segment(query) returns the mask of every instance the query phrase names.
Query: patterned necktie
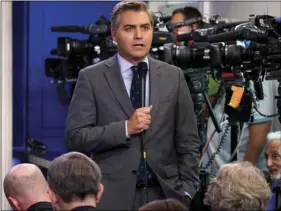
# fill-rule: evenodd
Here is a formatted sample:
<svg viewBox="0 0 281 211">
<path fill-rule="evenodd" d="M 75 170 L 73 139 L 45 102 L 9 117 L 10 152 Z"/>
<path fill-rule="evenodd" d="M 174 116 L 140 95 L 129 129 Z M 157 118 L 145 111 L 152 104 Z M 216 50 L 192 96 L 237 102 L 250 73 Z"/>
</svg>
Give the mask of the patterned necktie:
<svg viewBox="0 0 281 211">
<path fill-rule="evenodd" d="M 133 107 L 136 109 L 141 107 L 141 80 L 139 76 L 137 71 L 137 67 L 136 66 L 132 66 L 131 68 L 133 73 L 133 77 L 131 85 L 130 93 L 130 97 Z"/>
<path fill-rule="evenodd" d="M 132 104 L 135 109 L 142 107 L 141 102 L 141 79 L 138 74 L 136 65 L 131 67 L 131 68 L 133 72 L 133 77 L 130 92 L 130 97 Z M 144 163 L 142 158 L 141 160 L 138 169 L 137 180 L 140 181 L 145 181 L 147 178 L 148 180 L 152 178 L 152 174 L 148 166 L 146 174 L 145 175 L 144 167 Z"/>
</svg>

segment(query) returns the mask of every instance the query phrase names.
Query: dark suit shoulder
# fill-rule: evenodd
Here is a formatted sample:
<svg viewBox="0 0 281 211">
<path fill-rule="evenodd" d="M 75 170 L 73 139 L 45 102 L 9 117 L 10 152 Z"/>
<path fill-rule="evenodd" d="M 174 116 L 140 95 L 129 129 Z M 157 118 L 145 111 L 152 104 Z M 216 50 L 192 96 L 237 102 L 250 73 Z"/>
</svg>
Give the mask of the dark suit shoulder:
<svg viewBox="0 0 281 211">
<path fill-rule="evenodd" d="M 104 72 L 105 68 L 105 64 L 107 60 L 106 60 L 99 62 L 99 63 L 88 66 L 80 70 L 81 71 L 85 72 L 87 75 L 90 74 L 94 74 L 94 73 L 98 74 L 102 72 Z"/>
<path fill-rule="evenodd" d="M 150 58 L 152 63 L 153 61 L 156 65 L 157 64 L 158 67 L 162 67 L 160 69 L 166 73 L 172 73 L 172 74 L 174 73 L 178 75 L 180 70 L 181 71 L 182 71 L 179 67 L 172 65 L 162 61 L 151 58 Z"/>
<path fill-rule="evenodd" d="M 118 65 L 117 56 L 118 55 L 114 55 L 114 56 L 108 59 L 102 61 L 96 64 L 86 67 L 79 71 L 82 71 L 86 73 L 87 75 L 89 74 L 93 75 L 91 74 L 97 75 L 102 74 L 107 70 L 114 66 Z"/>
</svg>

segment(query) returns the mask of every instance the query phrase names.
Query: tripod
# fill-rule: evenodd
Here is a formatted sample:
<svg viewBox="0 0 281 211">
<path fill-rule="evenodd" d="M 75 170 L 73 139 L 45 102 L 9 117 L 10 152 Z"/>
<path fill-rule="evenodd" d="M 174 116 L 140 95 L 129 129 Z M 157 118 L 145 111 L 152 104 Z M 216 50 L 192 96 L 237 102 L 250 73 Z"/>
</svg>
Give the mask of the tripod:
<svg viewBox="0 0 281 211">
<path fill-rule="evenodd" d="M 244 125 L 244 124 L 240 122 L 234 121 L 233 123 L 230 119 L 231 135 L 231 146 L 230 150 L 231 152 L 231 156 L 227 163 L 229 163 L 233 161 L 237 161 L 238 158 L 237 155 L 238 148 L 240 144 L 241 140 L 242 137 L 243 139 Z"/>
<path fill-rule="evenodd" d="M 202 148 L 203 148 L 205 144 L 206 138 L 205 118 L 203 110 L 203 104 L 205 104 L 206 105 L 210 116 L 216 130 L 219 134 L 221 132 L 221 128 L 216 117 L 210 102 L 208 98 L 207 94 L 204 89 L 201 93 L 193 94 L 192 95 L 194 102 L 194 108 L 197 119 L 198 131 L 200 139 L 202 143 L 200 145 L 200 151 L 202 154 Z"/>
<path fill-rule="evenodd" d="M 190 205 L 191 211 L 193 211 L 200 210 L 205 211 L 209 210 L 209 207 L 206 205 L 204 205 L 204 196 L 207 189 L 208 181 L 208 174 L 205 170 L 201 169 L 199 172 L 200 184 L 199 190 L 198 191 L 194 197 L 191 202 L 191 207 Z"/>
</svg>

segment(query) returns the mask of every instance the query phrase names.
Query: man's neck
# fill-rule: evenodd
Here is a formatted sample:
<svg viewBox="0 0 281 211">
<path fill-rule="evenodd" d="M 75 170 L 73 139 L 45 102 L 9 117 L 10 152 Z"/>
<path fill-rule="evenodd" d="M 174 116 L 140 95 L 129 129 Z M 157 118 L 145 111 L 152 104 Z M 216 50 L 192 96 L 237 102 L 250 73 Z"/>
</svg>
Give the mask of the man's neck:
<svg viewBox="0 0 281 211">
<path fill-rule="evenodd" d="M 141 62 L 145 59 L 146 55 L 145 57 L 137 58 L 130 57 L 130 58 L 122 54 L 122 52 L 117 52 L 119 53 L 119 57 L 120 56 L 127 61 L 134 65 L 136 65 L 140 62 Z"/>
<path fill-rule="evenodd" d="M 79 201 L 75 201 L 68 203 L 63 203 L 60 208 L 60 210 L 71 210 L 78 207 L 85 206 L 91 206 L 96 207 L 96 199 L 93 197 L 88 197 L 83 200 Z"/>
</svg>

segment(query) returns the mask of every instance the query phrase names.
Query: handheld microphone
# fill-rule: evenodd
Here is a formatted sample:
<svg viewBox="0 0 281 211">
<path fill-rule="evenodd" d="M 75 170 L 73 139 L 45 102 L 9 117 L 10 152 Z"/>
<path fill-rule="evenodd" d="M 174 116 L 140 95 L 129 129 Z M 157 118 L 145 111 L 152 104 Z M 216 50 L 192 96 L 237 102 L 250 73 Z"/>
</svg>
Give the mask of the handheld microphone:
<svg viewBox="0 0 281 211">
<path fill-rule="evenodd" d="M 146 103 L 146 77 L 148 66 L 147 68 L 147 63 L 145 62 L 139 62 L 137 68 L 138 74 L 141 80 L 141 100 L 142 98 L 141 103 L 142 107 L 145 107 L 146 106 L 145 101 Z"/>
<path fill-rule="evenodd" d="M 139 76 L 141 80 L 141 106 L 144 107 L 146 106 L 146 76 L 148 67 L 146 62 L 140 62 L 139 64 L 138 62 L 137 71 Z M 144 146 L 144 137 L 145 131 L 142 131 L 140 135 L 140 148 L 144 166 L 145 184 L 145 188 L 144 186 L 146 197 L 146 202 L 148 202 L 148 194 L 147 190 L 148 184 L 148 180 L 146 172 L 148 172 L 147 171 L 146 152 Z"/>
</svg>

